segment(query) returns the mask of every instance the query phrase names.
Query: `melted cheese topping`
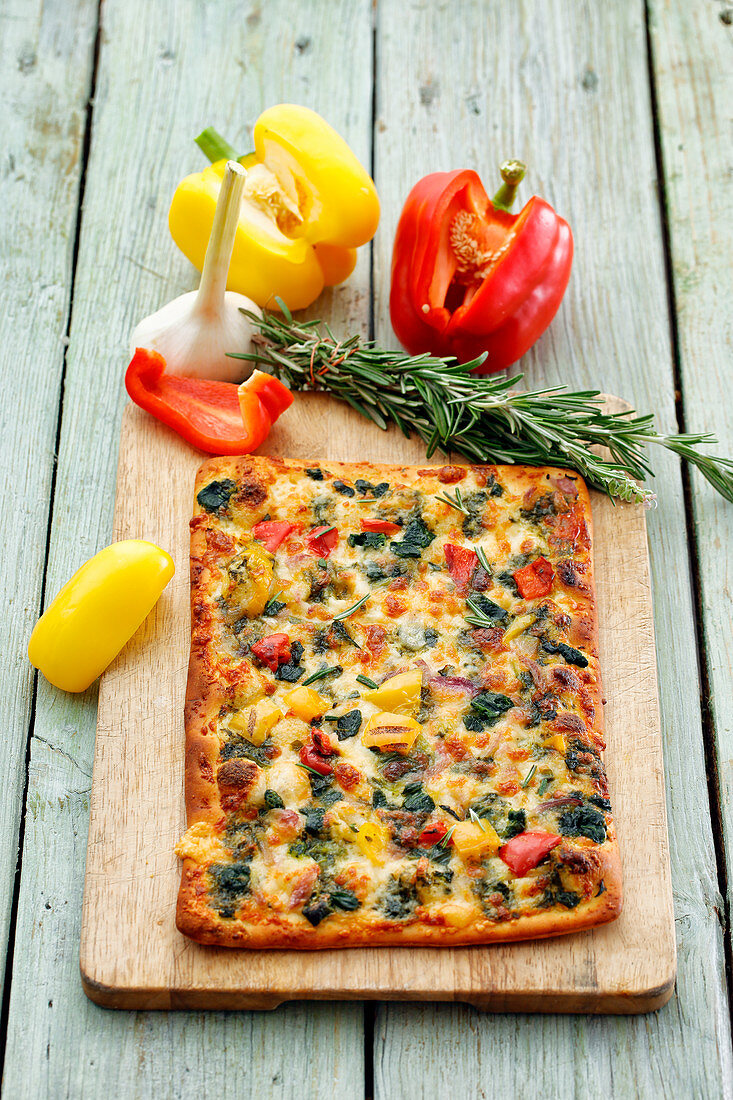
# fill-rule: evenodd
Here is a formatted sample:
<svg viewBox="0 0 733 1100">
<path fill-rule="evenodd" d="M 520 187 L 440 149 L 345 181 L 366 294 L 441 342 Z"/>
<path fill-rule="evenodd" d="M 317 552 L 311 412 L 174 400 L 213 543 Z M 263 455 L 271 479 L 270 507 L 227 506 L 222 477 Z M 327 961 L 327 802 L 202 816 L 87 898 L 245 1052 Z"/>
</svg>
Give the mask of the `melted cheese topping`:
<svg viewBox="0 0 733 1100">
<path fill-rule="evenodd" d="M 306 927 L 334 917 L 406 922 L 423 919 L 459 928 L 480 920 L 505 921 L 543 908 L 573 908 L 602 889 L 596 852 L 612 829 L 596 714 L 599 698 L 597 659 L 591 648 L 593 612 L 587 513 L 574 475 L 523 468 L 368 468 L 360 481 L 334 462 L 306 471 L 295 463 L 271 469 L 266 459 L 253 459 L 247 487 L 230 478 L 230 498 L 213 508 L 222 479 L 202 488 L 198 498 L 207 526 L 209 580 L 204 595 L 209 621 L 208 666 L 229 692 L 216 721 L 220 747 L 219 787 L 226 814 L 219 845 L 196 824 L 179 846 L 179 853 L 210 869 L 210 904 L 220 915 L 289 913 Z M 460 821 L 489 822 L 503 843 L 498 853 L 461 857 L 450 843 L 450 828 Z M 526 832 L 546 832 L 563 838 L 537 865 L 512 871 L 509 841 Z M 254 744 L 241 713 L 261 698 L 279 707 L 283 716 Z M 551 564 L 551 583 L 541 595 L 524 595 L 516 574 L 539 559 Z M 287 696 L 305 684 L 322 699 L 322 713 L 307 722 L 291 711 Z M 367 727 L 388 728 L 397 725 L 396 741 L 370 748 L 362 739 Z M 294 525 L 279 544 L 268 551 L 268 522 Z M 420 731 L 401 745 L 395 710 Z M 389 680 L 406 672 L 408 688 L 392 692 Z M 252 761 L 254 769 L 231 767 L 235 761 Z M 275 657 L 267 656 L 278 635 Z"/>
</svg>

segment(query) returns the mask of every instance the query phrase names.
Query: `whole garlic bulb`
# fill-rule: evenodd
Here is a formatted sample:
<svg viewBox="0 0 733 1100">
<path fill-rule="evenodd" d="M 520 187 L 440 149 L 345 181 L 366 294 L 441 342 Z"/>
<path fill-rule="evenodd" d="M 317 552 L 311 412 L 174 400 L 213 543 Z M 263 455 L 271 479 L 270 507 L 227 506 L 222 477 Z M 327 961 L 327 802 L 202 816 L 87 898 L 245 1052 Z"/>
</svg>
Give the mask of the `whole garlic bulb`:
<svg viewBox="0 0 733 1100">
<path fill-rule="evenodd" d="M 254 326 L 239 310 L 246 309 L 261 317 L 261 310 L 253 301 L 243 295 L 225 289 L 239 216 L 243 188 L 247 172 L 238 162 L 227 161 L 198 290 L 181 295 L 139 323 L 131 336 L 132 352 L 139 347 L 157 351 L 166 359 L 166 372 L 192 377 L 240 383 L 251 371 L 251 365 L 244 361 L 227 357 L 227 352 L 251 350 Z"/>
</svg>

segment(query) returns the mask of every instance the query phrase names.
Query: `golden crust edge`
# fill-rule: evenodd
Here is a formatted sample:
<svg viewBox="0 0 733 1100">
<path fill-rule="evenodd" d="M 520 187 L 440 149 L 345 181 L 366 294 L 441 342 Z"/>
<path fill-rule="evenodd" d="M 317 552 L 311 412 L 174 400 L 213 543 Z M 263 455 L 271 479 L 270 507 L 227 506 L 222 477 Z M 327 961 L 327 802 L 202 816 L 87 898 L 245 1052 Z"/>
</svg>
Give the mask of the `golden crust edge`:
<svg viewBox="0 0 733 1100">
<path fill-rule="evenodd" d="M 593 929 L 618 918 L 623 907 L 620 865 L 616 843 L 612 841 L 603 853 L 605 893 L 565 912 L 551 911 L 541 912 L 483 929 L 467 927 L 463 929 L 417 922 L 395 927 L 374 927 L 378 922 L 368 922 L 360 929 L 348 918 L 335 918 L 344 924 L 336 926 L 331 916 L 328 926 L 307 927 L 299 926 L 278 927 L 276 921 L 257 924 L 239 920 L 224 921 L 204 905 L 197 905 L 194 882 L 196 866 L 192 860 L 184 860 L 184 871 L 176 909 L 176 926 L 181 933 L 203 945 L 252 949 L 324 950 L 338 948 L 376 946 L 475 946 L 554 937 Z"/>
</svg>

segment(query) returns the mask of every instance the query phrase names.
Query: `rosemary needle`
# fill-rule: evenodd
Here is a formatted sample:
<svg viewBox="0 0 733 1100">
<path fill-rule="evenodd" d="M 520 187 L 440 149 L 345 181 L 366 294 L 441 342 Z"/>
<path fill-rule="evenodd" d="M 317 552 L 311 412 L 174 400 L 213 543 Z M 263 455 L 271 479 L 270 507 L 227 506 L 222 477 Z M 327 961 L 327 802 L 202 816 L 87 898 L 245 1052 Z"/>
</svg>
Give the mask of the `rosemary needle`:
<svg viewBox="0 0 733 1100">
<path fill-rule="evenodd" d="M 343 672 L 343 668 L 339 665 L 335 665 L 333 666 L 325 667 L 318 670 L 305 679 L 302 683 L 302 686 L 306 686 L 325 678 L 332 674 L 339 675 Z"/>
<path fill-rule="evenodd" d="M 479 563 L 486 573 L 490 576 L 492 575 L 492 568 L 487 558 L 484 548 L 480 546 L 475 546 L 474 548 Z"/>
<path fill-rule="evenodd" d="M 470 513 L 463 500 L 460 488 L 457 487 L 453 497 L 447 490 L 442 494 L 436 494 L 436 499 L 444 503 L 468 516 Z"/>
<path fill-rule="evenodd" d="M 334 621 L 340 621 L 351 615 L 364 605 L 364 604 L 370 597 L 370 593 L 367 593 L 355 604 L 341 612 L 333 616 Z"/>
<path fill-rule="evenodd" d="M 337 341 L 328 326 L 316 320 L 296 322 L 283 302 L 279 302 L 282 314 L 247 315 L 257 330 L 250 353 L 229 353 L 274 374 L 294 390 L 324 391 L 343 401 L 383 429 L 393 422 L 406 436 L 416 433 L 424 442 L 428 453 L 457 451 L 471 462 L 561 466 L 577 470 L 591 486 L 627 502 L 651 503 L 655 494 L 637 481 L 652 473 L 646 450 L 647 445 L 663 446 L 695 466 L 717 491 L 733 503 L 733 460 L 701 452 L 699 446 L 716 442 L 713 436 L 700 433 L 666 435 L 655 431 L 653 416 L 602 412 L 599 390 L 571 392 L 560 386 L 527 392 L 515 389 L 523 376 L 478 376 L 471 372 L 481 359 L 464 364 L 427 354 L 415 356 L 383 349 L 357 335 Z M 595 444 L 609 449 L 610 459 L 601 457 L 591 449 Z"/>
</svg>

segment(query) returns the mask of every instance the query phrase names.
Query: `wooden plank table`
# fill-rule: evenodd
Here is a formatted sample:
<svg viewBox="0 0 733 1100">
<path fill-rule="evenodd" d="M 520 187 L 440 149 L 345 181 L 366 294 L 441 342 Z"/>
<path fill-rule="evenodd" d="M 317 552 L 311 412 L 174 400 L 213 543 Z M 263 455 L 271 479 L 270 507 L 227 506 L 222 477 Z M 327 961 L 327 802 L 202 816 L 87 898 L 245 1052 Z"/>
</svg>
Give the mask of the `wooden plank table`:
<svg viewBox="0 0 733 1100">
<path fill-rule="evenodd" d="M 286 99 L 306 103 L 327 116 L 374 172 L 384 207 L 379 233 L 346 286 L 325 296 L 314 308 L 340 331 L 359 329 L 392 340 L 386 308 L 391 241 L 400 205 L 411 183 L 424 171 L 474 165 L 489 182 L 499 159 L 514 154 L 530 162 L 530 187 L 553 202 L 573 225 L 577 250 L 572 282 L 553 328 L 523 362 L 529 384 L 559 381 L 613 391 L 656 413 L 663 427 L 713 430 L 733 453 L 730 279 L 732 175 L 730 169 L 732 15 L 729 4 L 713 0 L 577 0 L 377 0 L 272 0 L 267 4 L 221 0 L 0 0 L 0 80 L 7 117 L 0 186 L 5 214 L 2 343 L 3 575 L 7 606 L 2 678 L 4 798 L 0 802 L 0 957 L 6 965 L 0 1032 L 4 1055 L 3 1097 L 97 1097 L 109 1091 L 125 1097 L 464 1097 L 503 1093 L 534 1097 L 716 1097 L 733 1095 L 733 1065 L 726 963 L 731 958 L 729 885 L 733 855 L 732 509 L 668 456 L 656 455 L 658 506 L 649 523 L 679 962 L 677 993 L 665 1008 L 647 1017 L 482 1016 L 460 1005 L 291 1004 L 271 1013 L 111 1013 L 93 1006 L 82 994 L 78 970 L 79 929 L 97 689 L 71 698 L 32 676 L 23 651 L 33 619 L 72 571 L 110 538 L 126 340 L 136 320 L 195 281 L 166 232 L 166 208 L 177 179 L 201 163 L 190 137 L 211 122 L 246 149 L 250 127 L 263 106 Z"/>
</svg>

